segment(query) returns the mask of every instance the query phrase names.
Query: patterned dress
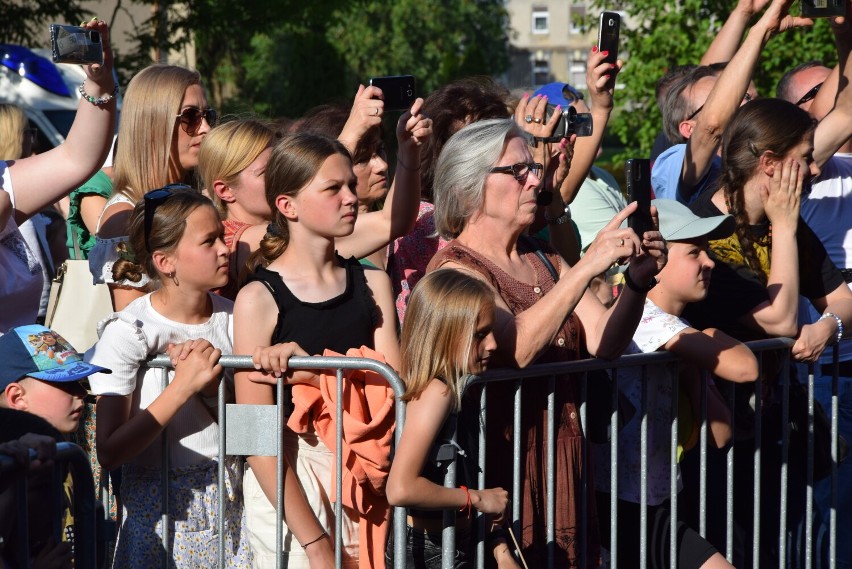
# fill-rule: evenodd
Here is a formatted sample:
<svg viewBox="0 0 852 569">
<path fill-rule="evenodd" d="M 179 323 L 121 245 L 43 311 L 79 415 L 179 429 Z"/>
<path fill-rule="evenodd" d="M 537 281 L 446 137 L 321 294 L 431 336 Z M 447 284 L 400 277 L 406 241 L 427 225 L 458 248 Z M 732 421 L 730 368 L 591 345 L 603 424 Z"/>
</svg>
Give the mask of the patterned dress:
<svg viewBox="0 0 852 569">
<path fill-rule="evenodd" d="M 591 470 L 584 475 L 583 436 L 579 413 L 580 383 L 575 375 L 556 377 L 555 406 L 558 418 L 555 446 L 556 513 L 554 558 L 556 567 L 579 567 L 580 540 L 586 539 L 586 568 L 598 567 L 600 562 L 599 542 Z M 526 380 L 522 389 L 523 404 L 522 425 L 522 512 L 521 516 L 523 553 L 529 567 L 543 567 L 547 564 L 546 510 L 547 381 Z M 548 269 L 531 247 L 532 241 L 521 241 L 518 245 L 520 255 L 535 268 L 535 285 L 518 281 L 482 255 L 455 242 L 438 252 L 430 263 L 427 272 L 435 270 L 447 263 L 457 263 L 484 276 L 515 315 L 531 307 L 554 287 L 555 283 Z M 512 427 L 514 388 L 513 383 L 503 382 L 489 386 L 488 403 L 486 486 L 512 489 L 512 470 L 506 457 L 512 456 Z M 572 361 L 586 357 L 584 331 L 578 318 L 572 313 L 567 317 L 552 344 L 535 363 Z M 584 478 L 587 483 L 588 516 L 582 520 L 581 499 Z M 558 272 L 561 259 L 548 251 L 547 257 Z M 501 364 L 498 350 L 496 365 Z"/>
</svg>

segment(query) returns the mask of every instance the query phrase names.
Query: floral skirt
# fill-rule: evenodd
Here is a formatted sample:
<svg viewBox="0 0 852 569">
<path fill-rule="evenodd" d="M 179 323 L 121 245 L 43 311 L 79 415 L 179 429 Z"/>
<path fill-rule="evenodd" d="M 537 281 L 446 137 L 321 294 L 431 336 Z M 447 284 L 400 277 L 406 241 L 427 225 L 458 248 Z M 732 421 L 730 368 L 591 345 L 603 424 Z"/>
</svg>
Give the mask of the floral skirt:
<svg viewBox="0 0 852 569">
<path fill-rule="evenodd" d="M 218 566 L 218 507 L 217 462 L 211 461 L 202 465 L 172 469 L 169 481 L 169 540 L 171 553 L 168 567 L 178 569 L 212 568 Z M 146 569 L 163 566 L 160 471 L 127 464 L 123 470 L 122 497 L 123 519 L 118 536 L 113 565 L 115 569 Z M 226 465 L 225 530 L 225 568 L 245 568 L 251 566 L 251 554 L 245 530 L 245 521 L 241 485 L 241 465 L 235 457 L 228 457 Z"/>
</svg>

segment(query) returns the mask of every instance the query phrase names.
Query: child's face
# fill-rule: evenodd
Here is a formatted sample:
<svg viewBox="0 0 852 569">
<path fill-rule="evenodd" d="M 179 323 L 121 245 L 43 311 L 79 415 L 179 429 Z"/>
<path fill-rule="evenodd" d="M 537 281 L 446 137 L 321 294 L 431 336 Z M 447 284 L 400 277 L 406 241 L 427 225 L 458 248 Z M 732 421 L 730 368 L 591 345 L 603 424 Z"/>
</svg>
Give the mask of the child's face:
<svg viewBox="0 0 852 569">
<path fill-rule="evenodd" d="M 490 306 L 484 308 L 480 313 L 478 318 L 469 356 L 468 367 L 470 373 L 475 374 L 482 373 L 487 369 L 488 361 L 492 353 L 496 350 L 497 344 L 492 330 L 494 322 L 494 308 Z"/>
<path fill-rule="evenodd" d="M 74 381 L 59 383 L 52 383 L 28 377 L 19 382 L 25 390 L 26 411 L 41 417 L 47 421 L 58 430 L 65 434 L 76 431 L 83 411 L 84 401 L 86 390 L 79 381 Z"/>
<path fill-rule="evenodd" d="M 291 219 L 298 220 L 298 226 L 303 227 L 307 232 L 329 237 L 341 237 L 350 235 L 354 229 L 358 204 L 355 190 L 357 182 L 350 160 L 346 157 L 339 154 L 333 154 L 326 159 L 312 180 L 293 197 L 288 199 L 292 204 Z M 300 231 L 296 227 L 291 227 L 291 232 Z"/>
<path fill-rule="evenodd" d="M 176 275 L 182 285 L 189 285 L 204 290 L 225 286 L 229 277 L 229 251 L 222 238 L 223 229 L 217 213 L 213 207 L 198 206 L 187 217 L 184 233 L 172 255 Z"/>
<path fill-rule="evenodd" d="M 677 295 L 679 301 L 686 303 L 703 300 L 707 295 L 709 289 L 711 273 L 715 264 L 708 254 L 708 242 L 704 237 L 694 240 L 668 243 L 668 262 L 659 275 L 660 282 L 665 284 L 667 294 Z"/>
</svg>

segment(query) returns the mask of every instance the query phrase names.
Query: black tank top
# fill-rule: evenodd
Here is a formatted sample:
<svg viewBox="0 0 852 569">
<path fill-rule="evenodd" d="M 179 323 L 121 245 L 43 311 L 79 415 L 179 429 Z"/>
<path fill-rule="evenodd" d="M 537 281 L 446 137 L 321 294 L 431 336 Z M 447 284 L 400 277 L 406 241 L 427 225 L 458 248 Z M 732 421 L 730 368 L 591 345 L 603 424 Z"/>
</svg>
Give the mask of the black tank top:
<svg viewBox="0 0 852 569">
<path fill-rule="evenodd" d="M 374 349 L 374 331 L 379 321 L 377 305 L 367 284 L 364 269 L 355 258 L 345 259 L 338 257 L 338 262 L 346 271 L 346 286 L 343 293 L 333 298 L 317 303 L 303 302 L 292 293 L 277 272 L 259 266 L 247 282 L 258 281 L 264 284 L 272 293 L 279 311 L 277 322 L 271 338 L 271 343 L 296 342 L 310 355 L 321 355 L 326 348 L 345 355 L 348 349 L 364 346 Z M 291 386 L 287 385 L 285 389 L 285 409 L 288 415 L 293 411 L 291 399 Z"/>
</svg>

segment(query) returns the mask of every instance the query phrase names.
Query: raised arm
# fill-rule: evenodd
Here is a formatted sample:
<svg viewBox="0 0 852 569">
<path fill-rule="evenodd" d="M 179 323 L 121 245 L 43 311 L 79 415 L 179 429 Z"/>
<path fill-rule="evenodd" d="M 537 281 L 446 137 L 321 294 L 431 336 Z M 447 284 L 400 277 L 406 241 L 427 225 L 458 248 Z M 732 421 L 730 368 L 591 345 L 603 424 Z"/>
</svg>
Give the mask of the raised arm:
<svg viewBox="0 0 852 569">
<path fill-rule="evenodd" d="M 852 26 L 845 20 L 839 24 L 835 23 L 832 27 L 838 49 L 839 61 L 838 68 L 834 70 L 823 85 L 818 96 L 825 90 L 829 96 L 836 88 L 836 97 L 833 108 L 820 122 L 816 130 L 814 138 L 814 160 L 818 166 L 822 165 L 837 152 L 840 147 L 852 137 L 852 89 L 849 85 L 852 75 L 852 58 L 849 53 L 852 48 Z M 823 104 L 822 100 L 815 100 L 814 104 Z M 818 109 L 814 109 L 812 104 L 812 114 L 816 113 Z M 837 82 L 832 85 L 836 78 Z"/>
<path fill-rule="evenodd" d="M 423 99 L 418 98 L 409 110 L 400 117 L 396 131 L 399 144 L 395 176 L 382 209 L 359 216 L 352 234 L 336 240 L 336 247 L 341 255 L 362 258 L 384 247 L 389 243 L 411 231 L 416 220 L 420 198 L 420 149 L 423 141 L 432 134 L 432 121 L 421 113 Z"/>
<path fill-rule="evenodd" d="M 744 42 L 718 78 L 702 109 L 693 121 L 684 121 L 685 127 L 690 133 L 686 148 L 679 188 L 680 195 L 688 201 L 695 191 L 697 185 L 706 174 L 716 153 L 723 132 L 734 113 L 739 107 L 745 95 L 761 51 L 767 42 L 776 34 L 791 28 L 812 25 L 812 20 L 789 16 L 788 11 L 793 0 L 773 0 L 770 6 L 750 31 Z"/>
<path fill-rule="evenodd" d="M 731 61 L 739 46 L 746 28 L 752 16 L 760 12 L 767 4 L 769 0 L 740 0 L 714 38 L 707 50 L 702 57 L 700 62 L 701 66 Z"/>
<path fill-rule="evenodd" d="M 103 164 L 109 151 L 115 126 L 116 104 L 114 97 L 104 104 L 97 105 L 81 98 L 74 121 L 64 143 L 49 151 L 10 163 L 9 170 L 15 197 L 15 219 L 20 224 L 40 210 L 64 197 L 91 177 Z M 111 96 L 116 85 L 113 76 L 113 55 L 110 47 L 108 26 L 104 21 L 96 20 L 84 24 L 87 28 L 99 31 L 102 39 L 104 65 L 85 65 L 86 79 L 82 85 L 89 96 L 96 98 Z"/>
</svg>

